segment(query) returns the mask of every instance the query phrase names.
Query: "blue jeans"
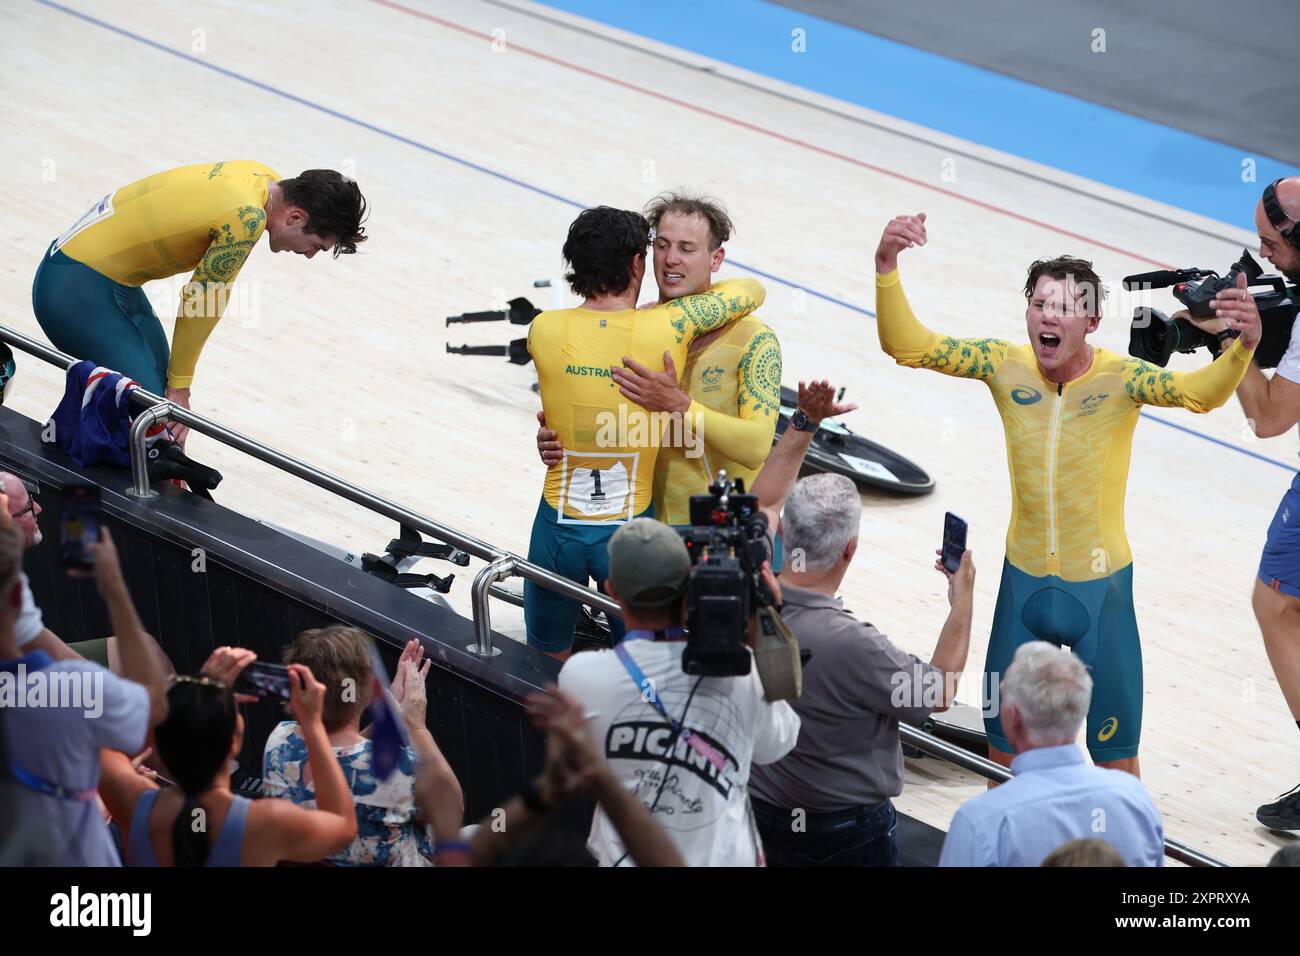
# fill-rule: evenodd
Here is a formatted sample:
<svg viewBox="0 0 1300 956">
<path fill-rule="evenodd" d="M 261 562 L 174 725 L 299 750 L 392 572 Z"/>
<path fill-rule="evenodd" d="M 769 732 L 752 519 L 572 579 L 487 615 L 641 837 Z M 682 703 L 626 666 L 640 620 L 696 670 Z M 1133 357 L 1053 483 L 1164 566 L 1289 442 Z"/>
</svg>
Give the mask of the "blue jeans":
<svg viewBox="0 0 1300 956">
<path fill-rule="evenodd" d="M 888 800 L 876 807 L 860 807 L 824 813 L 807 812 L 802 832 L 795 832 L 793 811 L 751 799 L 756 821 L 763 840 L 768 865 L 802 867 L 827 866 L 890 867 L 901 865 L 896 837 L 897 817 L 893 804 Z"/>
</svg>

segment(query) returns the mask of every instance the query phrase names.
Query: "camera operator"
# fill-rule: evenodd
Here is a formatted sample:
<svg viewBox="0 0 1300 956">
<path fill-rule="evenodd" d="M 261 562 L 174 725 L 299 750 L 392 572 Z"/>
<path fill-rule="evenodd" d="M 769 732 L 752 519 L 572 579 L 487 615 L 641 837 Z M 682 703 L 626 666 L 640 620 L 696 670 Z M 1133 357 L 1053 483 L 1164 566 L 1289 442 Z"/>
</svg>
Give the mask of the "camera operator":
<svg viewBox="0 0 1300 956">
<path fill-rule="evenodd" d="M 1262 633 L 1266 651 L 1290 711 L 1300 730 L 1300 474 L 1281 501 L 1269 530 L 1252 596 L 1253 609 Z M 1258 438 L 1278 436 L 1300 422 L 1300 321 L 1293 325 L 1290 343 L 1270 379 L 1252 362 L 1236 390 L 1245 414 Z M 1260 244 L 1260 254 L 1294 286 L 1300 284 L 1300 176 L 1274 182 L 1254 209 Z M 1217 332 L 1257 313 L 1256 305 L 1239 278 L 1239 289 L 1222 291 L 1215 301 L 1217 319 L 1191 321 L 1208 332 Z M 1300 786 L 1275 801 L 1258 808 L 1257 818 L 1266 828 L 1300 830 Z M 1291 289 L 1291 299 L 1300 303 L 1300 290 Z"/>
<path fill-rule="evenodd" d="M 791 705 L 803 721 L 797 747 L 779 762 L 753 771 L 754 808 L 770 865 L 898 866 L 895 811 L 890 799 L 903 791 L 903 759 L 899 737 L 899 720 L 915 723 L 951 704 L 968 655 L 975 571 L 969 551 L 963 554 L 957 573 L 947 574 L 950 611 L 929 664 L 896 647 L 872 625 L 856 619 L 835 596 L 858 549 L 861 500 L 853 481 L 841 475 L 819 474 L 799 480 L 786 501 L 782 527 L 788 562 L 782 576 L 783 616 L 797 638 L 800 650 L 813 652 L 803 674 L 803 694 Z"/>
<path fill-rule="evenodd" d="M 591 721 L 591 730 L 613 772 L 666 831 L 689 866 L 752 866 L 762 862 L 761 845 L 753 822 L 747 789 L 751 763 L 771 763 L 792 750 L 799 734 L 800 719 L 785 701 L 766 702 L 756 666 L 739 678 L 698 676 L 683 671 L 685 602 L 692 561 L 679 533 L 654 519 L 637 518 L 620 527 L 609 541 L 609 572 L 605 588 L 622 609 L 627 633 L 617 649 L 581 652 L 567 660 L 558 678 L 561 690 L 582 702 Z M 629 855 L 603 810 L 597 809 L 587 846 L 602 865 L 620 865 Z M 779 604 L 780 590 L 766 563 L 762 577 Z"/>
</svg>

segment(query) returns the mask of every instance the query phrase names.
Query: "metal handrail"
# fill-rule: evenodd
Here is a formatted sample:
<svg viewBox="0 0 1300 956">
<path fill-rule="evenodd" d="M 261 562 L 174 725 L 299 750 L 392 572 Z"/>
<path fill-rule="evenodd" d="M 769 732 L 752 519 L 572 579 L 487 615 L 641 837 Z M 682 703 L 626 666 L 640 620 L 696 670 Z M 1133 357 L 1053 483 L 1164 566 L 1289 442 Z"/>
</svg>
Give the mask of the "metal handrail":
<svg viewBox="0 0 1300 956">
<path fill-rule="evenodd" d="M 492 584 L 514 573 L 515 563 L 513 557 L 503 556 L 491 562 L 478 573 L 472 585 L 472 599 L 473 615 L 476 632 L 476 643 L 466 649 L 483 657 L 490 657 L 500 653 L 500 649 L 493 649 L 491 635 L 489 589 Z"/>
<path fill-rule="evenodd" d="M 138 414 L 132 424 L 129 435 L 129 444 L 133 482 L 132 487 L 127 492 L 132 498 L 145 499 L 155 497 L 159 494 L 151 489 L 148 471 L 148 460 L 145 439 L 147 432 L 157 424 L 171 420 L 171 403 L 164 402 L 146 408 Z"/>
<path fill-rule="evenodd" d="M 490 563 L 477 574 L 471 590 L 477 642 L 467 649 L 486 658 L 501 653 L 492 647 L 489 596 L 515 604 L 522 603 L 496 583 L 513 574 L 621 619 L 621 608 L 608 597 L 532 563 L 523 558 L 416 513 L 374 493 L 332 475 L 138 387 L 129 394 L 132 401 L 149 411 L 136 417 L 130 432 L 133 485 L 127 492 L 138 499 L 154 497 L 147 474 L 146 431 L 160 421 L 175 421 L 226 445 L 376 513 L 455 546 Z M 915 728 L 900 723 L 900 737 L 904 743 L 993 781 L 1004 782 L 1013 776 L 1006 768 Z M 0 324 L 0 339 L 65 371 L 79 360 Z M 1228 864 L 1179 842 L 1165 838 L 1165 855 L 1188 865 L 1222 867 Z"/>
</svg>

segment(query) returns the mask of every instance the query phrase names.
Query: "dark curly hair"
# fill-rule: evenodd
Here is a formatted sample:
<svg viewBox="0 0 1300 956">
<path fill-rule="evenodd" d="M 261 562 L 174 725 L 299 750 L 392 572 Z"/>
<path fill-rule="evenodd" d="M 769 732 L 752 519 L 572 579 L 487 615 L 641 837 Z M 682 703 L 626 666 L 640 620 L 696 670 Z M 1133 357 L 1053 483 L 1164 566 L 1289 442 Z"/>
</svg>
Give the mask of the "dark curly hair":
<svg viewBox="0 0 1300 956">
<path fill-rule="evenodd" d="M 1106 290 L 1090 261 L 1068 256 L 1059 256 L 1051 259 L 1040 259 L 1030 265 L 1024 291 L 1027 300 L 1031 300 L 1038 280 L 1044 276 L 1057 280 L 1066 281 L 1073 280 L 1083 307 L 1089 315 L 1101 315 L 1102 303 L 1106 296 Z"/>
<path fill-rule="evenodd" d="M 644 255 L 649 243 L 650 227 L 646 219 L 636 212 L 601 206 L 582 211 L 571 225 L 563 249 L 563 257 L 572 269 L 564 277 L 575 294 L 587 298 L 608 294 L 619 294 L 628 289 L 632 280 L 632 264 L 637 253 Z"/>
<path fill-rule="evenodd" d="M 362 224 L 368 216 L 367 203 L 355 181 L 334 170 L 313 169 L 279 182 L 285 201 L 306 211 L 308 218 L 304 231 L 313 235 L 336 238 L 333 256 L 356 253 L 356 246 L 367 238 Z"/>
</svg>

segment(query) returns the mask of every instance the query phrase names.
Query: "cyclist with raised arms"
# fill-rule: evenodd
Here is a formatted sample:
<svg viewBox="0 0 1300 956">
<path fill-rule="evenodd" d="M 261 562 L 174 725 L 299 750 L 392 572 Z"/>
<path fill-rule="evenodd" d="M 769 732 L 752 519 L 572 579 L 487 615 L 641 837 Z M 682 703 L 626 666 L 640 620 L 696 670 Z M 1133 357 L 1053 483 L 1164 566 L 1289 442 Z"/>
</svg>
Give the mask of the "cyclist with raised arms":
<svg viewBox="0 0 1300 956">
<path fill-rule="evenodd" d="M 885 228 L 875 255 L 879 339 L 884 350 L 900 364 L 982 381 L 989 387 L 1004 424 L 1012 490 L 1012 513 L 986 665 L 985 696 L 997 685 L 1019 644 L 1040 639 L 1071 648 L 1091 670 L 1094 687 L 1087 723 L 1087 746 L 1095 762 L 1137 774 L 1142 705 L 1142 659 L 1132 596 L 1132 559 L 1124 528 L 1124 498 L 1132 436 L 1142 405 L 1179 406 L 1202 414 L 1227 402 L 1247 368 L 1260 337 L 1258 314 L 1222 313 L 1242 334 L 1208 367 L 1192 372 L 1173 372 L 1092 346 L 1085 339 L 1099 327 L 1103 289 L 1089 261 L 1066 257 L 1032 263 L 1025 287 L 1028 344 L 989 338 L 953 338 L 928 330 L 914 315 L 902 290 L 897 264 L 901 251 L 927 243 L 925 215 L 895 217 Z M 1013 753 L 996 711 L 986 701 L 985 722 L 991 758 L 1009 766 Z M 1220 293 L 1221 306 L 1246 294 L 1243 288 Z"/>
</svg>

